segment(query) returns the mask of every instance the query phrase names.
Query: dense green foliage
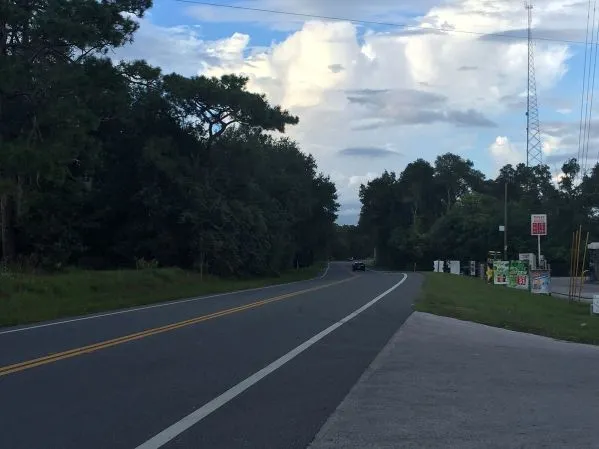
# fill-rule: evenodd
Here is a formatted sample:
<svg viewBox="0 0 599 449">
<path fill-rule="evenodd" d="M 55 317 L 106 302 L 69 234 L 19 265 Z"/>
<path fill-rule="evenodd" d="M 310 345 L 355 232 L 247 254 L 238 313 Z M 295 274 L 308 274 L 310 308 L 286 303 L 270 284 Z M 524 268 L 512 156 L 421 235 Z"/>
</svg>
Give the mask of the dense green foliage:
<svg viewBox="0 0 599 449">
<path fill-rule="evenodd" d="M 0 183 L 3 260 L 52 269 L 74 264 L 85 267 L 104 268 L 134 266 L 138 260 L 155 260 L 162 266 L 194 267 L 216 275 L 270 274 L 326 257 L 338 208 L 335 185 L 318 171 L 313 157 L 303 154 L 293 141 L 272 137 L 269 131 L 283 132 L 286 126 L 296 124 L 299 120 L 283 109 L 269 105 L 263 96 L 246 91 L 246 78 L 230 75 L 218 79 L 164 74 L 140 60 L 116 65 L 105 55 L 134 38 L 138 18 L 151 6 L 151 0 L 95 1 L 0 1 Z"/>
<path fill-rule="evenodd" d="M 14 274 L 10 276 L 3 276 L 0 286 L 0 326 L 8 326 L 42 321 L 148 304 L 166 301 L 261 287 L 265 286 L 314 278 L 324 270 L 324 262 L 296 270 L 290 270 L 275 277 L 259 277 L 243 279 L 220 278 L 178 268 L 163 268 L 140 270 L 63 270 L 57 273 L 47 274 Z"/>
<path fill-rule="evenodd" d="M 484 261 L 489 250 L 503 251 L 503 234 L 497 229 L 504 221 L 505 184 L 508 183 L 508 256 L 513 257 L 522 252 L 536 252 L 536 238 L 530 236 L 530 214 L 543 213 L 548 215 L 548 236 L 542 238 L 542 250 L 551 264 L 555 274 L 567 274 L 572 232 L 580 226 L 590 232 L 591 240 L 599 238 L 598 196 L 599 192 L 599 165 L 587 174 L 582 174 L 575 159 L 563 164 L 561 177 L 556 187 L 548 166 L 526 167 L 523 163 L 517 166 L 505 165 L 496 179 L 488 179 L 473 167 L 473 163 L 453 154 L 446 154 L 438 157 L 433 165 L 421 159 L 409 164 L 399 176 L 392 172 L 387 172 L 360 188 L 362 206 L 359 224 L 360 232 L 372 238 L 377 250 L 377 264 L 400 268 L 412 268 L 415 262 L 420 269 L 432 269 L 432 261 L 436 259 L 476 260 Z"/>
<path fill-rule="evenodd" d="M 349 225 L 338 225 L 336 228 L 335 236 L 331 243 L 331 257 L 337 260 L 346 260 L 352 257 L 359 259 L 366 259 L 372 256 L 373 250 L 373 244 L 372 240 L 366 233 L 362 232 L 357 226 Z"/>
</svg>

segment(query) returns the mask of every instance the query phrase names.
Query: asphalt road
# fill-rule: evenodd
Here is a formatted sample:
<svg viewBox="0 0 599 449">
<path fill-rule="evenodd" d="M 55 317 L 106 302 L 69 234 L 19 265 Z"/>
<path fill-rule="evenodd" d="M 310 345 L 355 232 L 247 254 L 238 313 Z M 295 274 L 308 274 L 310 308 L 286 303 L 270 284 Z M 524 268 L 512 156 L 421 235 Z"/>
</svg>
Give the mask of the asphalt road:
<svg viewBox="0 0 599 449">
<path fill-rule="evenodd" d="M 416 274 L 351 273 L 349 264 L 333 263 L 324 278 L 234 294 L 228 294 L 21 328 L 0 329 L 0 447 L 15 449 L 66 449 L 241 448 L 305 448 L 384 345 L 409 316 L 422 279 Z"/>
</svg>

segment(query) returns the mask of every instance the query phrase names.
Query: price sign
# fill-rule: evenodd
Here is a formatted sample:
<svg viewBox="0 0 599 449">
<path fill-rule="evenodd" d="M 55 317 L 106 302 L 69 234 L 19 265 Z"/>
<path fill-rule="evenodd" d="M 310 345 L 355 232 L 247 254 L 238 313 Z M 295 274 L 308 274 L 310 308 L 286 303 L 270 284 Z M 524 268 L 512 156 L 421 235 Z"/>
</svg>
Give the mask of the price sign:
<svg viewBox="0 0 599 449">
<path fill-rule="evenodd" d="M 547 235 L 547 214 L 531 214 L 531 236 L 542 236 Z"/>
</svg>

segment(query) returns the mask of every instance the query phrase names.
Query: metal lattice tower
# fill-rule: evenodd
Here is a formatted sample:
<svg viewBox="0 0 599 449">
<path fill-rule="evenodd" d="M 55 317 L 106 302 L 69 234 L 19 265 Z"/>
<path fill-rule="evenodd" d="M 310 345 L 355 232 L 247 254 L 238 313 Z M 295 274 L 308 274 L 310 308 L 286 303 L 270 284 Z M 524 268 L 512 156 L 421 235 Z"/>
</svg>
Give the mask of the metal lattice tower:
<svg viewBox="0 0 599 449">
<path fill-rule="evenodd" d="M 536 87 L 534 51 L 534 42 L 532 38 L 532 12 L 533 6 L 531 2 L 527 0 L 525 4 L 528 15 L 528 66 L 527 89 L 527 110 L 526 114 L 527 120 L 527 156 L 526 165 L 529 166 L 541 165 L 543 154 L 541 140 Z"/>
</svg>

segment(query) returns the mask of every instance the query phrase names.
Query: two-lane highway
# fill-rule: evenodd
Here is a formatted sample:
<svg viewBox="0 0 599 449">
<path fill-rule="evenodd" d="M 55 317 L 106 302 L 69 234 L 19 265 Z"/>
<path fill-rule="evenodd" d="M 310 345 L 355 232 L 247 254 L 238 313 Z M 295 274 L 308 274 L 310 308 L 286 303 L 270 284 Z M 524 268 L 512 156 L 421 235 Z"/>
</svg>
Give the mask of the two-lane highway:
<svg viewBox="0 0 599 449">
<path fill-rule="evenodd" d="M 0 329 L 0 447 L 14 449 L 127 448 L 305 448 L 328 417 L 386 342 L 412 311 L 411 306 L 420 285 L 420 277 L 411 274 L 351 273 L 349 264 L 332 263 L 324 278 L 249 291 L 187 300 L 19 328 Z"/>
</svg>

